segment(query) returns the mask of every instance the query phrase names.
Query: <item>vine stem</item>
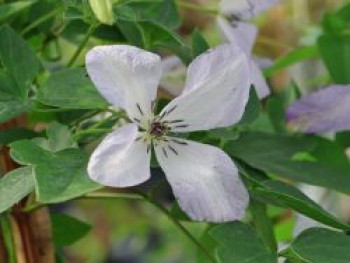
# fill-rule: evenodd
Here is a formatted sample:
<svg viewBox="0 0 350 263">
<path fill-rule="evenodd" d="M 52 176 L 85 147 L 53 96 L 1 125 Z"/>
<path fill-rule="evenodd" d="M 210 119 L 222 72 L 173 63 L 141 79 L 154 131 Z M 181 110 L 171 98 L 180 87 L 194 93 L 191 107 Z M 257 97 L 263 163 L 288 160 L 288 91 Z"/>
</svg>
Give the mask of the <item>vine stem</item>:
<svg viewBox="0 0 350 263">
<path fill-rule="evenodd" d="M 192 10 L 196 11 L 203 12 L 214 15 L 218 15 L 219 13 L 219 11 L 215 9 L 211 8 L 207 8 L 200 5 L 190 3 L 182 1 L 177 1 L 178 6 L 181 7 Z"/>
<path fill-rule="evenodd" d="M 165 215 L 167 216 L 170 221 L 182 231 L 193 244 L 197 246 L 197 248 L 201 250 L 207 257 L 212 263 L 218 263 L 215 259 L 199 241 L 182 225 L 179 221 L 175 219 L 167 209 L 161 204 L 152 199 L 148 196 L 142 192 L 138 192 L 142 197 L 143 195 L 144 200 L 151 204 L 159 210 Z"/>
<path fill-rule="evenodd" d="M 55 9 L 34 21 L 34 22 L 30 24 L 21 31 L 21 34 L 24 35 L 36 27 L 43 23 L 49 19 L 53 17 L 62 10 L 61 9 L 60 7 L 59 9 Z"/>
<path fill-rule="evenodd" d="M 93 22 L 90 26 L 86 33 L 86 34 L 83 40 L 73 55 L 69 61 L 67 65 L 67 67 L 72 67 L 78 57 L 81 53 L 91 36 L 93 34 L 99 23 L 97 22 Z"/>
</svg>

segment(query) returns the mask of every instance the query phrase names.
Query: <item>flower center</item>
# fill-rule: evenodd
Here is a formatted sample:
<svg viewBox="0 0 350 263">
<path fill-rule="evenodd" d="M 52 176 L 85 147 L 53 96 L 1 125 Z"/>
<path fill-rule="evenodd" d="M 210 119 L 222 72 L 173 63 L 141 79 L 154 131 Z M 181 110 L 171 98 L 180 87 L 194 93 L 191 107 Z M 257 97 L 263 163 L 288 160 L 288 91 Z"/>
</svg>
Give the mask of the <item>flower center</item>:
<svg viewBox="0 0 350 263">
<path fill-rule="evenodd" d="M 169 127 L 162 122 L 155 121 L 151 123 L 149 130 L 149 134 L 153 136 L 158 137 L 164 136 L 167 131 L 169 131 Z"/>
</svg>

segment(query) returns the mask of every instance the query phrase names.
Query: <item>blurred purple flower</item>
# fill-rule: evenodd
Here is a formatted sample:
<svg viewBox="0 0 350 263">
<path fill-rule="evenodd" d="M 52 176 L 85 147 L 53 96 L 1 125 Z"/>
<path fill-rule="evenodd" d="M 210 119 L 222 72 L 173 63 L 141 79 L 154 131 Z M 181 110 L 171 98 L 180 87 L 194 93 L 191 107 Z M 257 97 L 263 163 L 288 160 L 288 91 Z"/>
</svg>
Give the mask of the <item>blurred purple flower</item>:
<svg viewBox="0 0 350 263">
<path fill-rule="evenodd" d="M 347 130 L 350 130 L 350 86 L 334 85 L 330 86 L 312 93 L 291 104 L 287 111 L 287 120 L 288 126 L 293 130 L 308 133 L 318 133 L 335 132 Z"/>
</svg>

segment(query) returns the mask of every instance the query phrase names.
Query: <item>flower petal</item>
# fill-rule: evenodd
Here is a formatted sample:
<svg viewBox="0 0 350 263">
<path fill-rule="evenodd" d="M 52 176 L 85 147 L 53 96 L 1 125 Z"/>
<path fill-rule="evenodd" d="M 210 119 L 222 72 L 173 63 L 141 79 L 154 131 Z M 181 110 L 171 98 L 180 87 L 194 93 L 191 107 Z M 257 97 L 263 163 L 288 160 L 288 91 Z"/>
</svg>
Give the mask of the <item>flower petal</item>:
<svg viewBox="0 0 350 263">
<path fill-rule="evenodd" d="M 214 222 L 222 222 L 243 219 L 249 198 L 246 188 L 239 177 L 237 168 L 229 157 L 220 149 L 212 146 L 185 140 L 169 138 L 169 144 L 165 142 L 160 143 L 155 146 L 155 150 L 159 164 L 163 169 L 181 208 L 194 220 Z"/>
<path fill-rule="evenodd" d="M 104 186 L 123 187 L 133 186 L 142 183 L 150 178 L 150 154 L 147 150 L 147 145 L 140 140 L 138 142 L 136 139 L 138 135 L 138 129 L 136 124 L 127 124 L 107 136 L 91 155 L 88 165 L 88 173 L 91 179 L 98 182 Z"/>
<path fill-rule="evenodd" d="M 161 77 L 162 71 L 160 63 L 161 61 L 159 56 L 135 47 L 126 45 L 111 45 L 109 46 L 99 46 L 95 47 L 89 51 L 86 57 L 86 65 L 88 73 L 91 79 L 105 99 L 115 106 L 121 107 L 125 109 L 131 119 L 136 118 L 141 118 L 145 115 L 151 114 L 152 101 L 156 98 L 157 88 Z"/>
<path fill-rule="evenodd" d="M 261 70 L 256 63 L 255 63 L 253 59 L 251 63 L 252 75 L 252 82 L 257 92 L 258 97 L 261 99 L 265 98 L 266 97 L 270 94 L 270 90 L 265 78 Z"/>
<path fill-rule="evenodd" d="M 308 133 L 320 133 L 350 130 L 350 86 L 333 85 L 312 93 L 293 103 L 287 110 L 287 120 L 289 125 L 292 129 Z"/>
<path fill-rule="evenodd" d="M 172 131 L 176 132 L 180 132 L 211 129 L 213 128 L 229 126 L 239 121 L 243 114 L 248 100 L 251 81 L 250 76 L 250 68 L 249 61 L 245 54 L 236 46 L 226 44 L 220 46 L 197 57 L 191 64 L 188 69 L 186 84 L 182 94 L 167 105 L 160 114 L 164 119 L 170 123 L 181 120 L 184 122 L 172 124 Z"/>
<path fill-rule="evenodd" d="M 243 50 L 250 59 L 252 51 L 256 39 L 257 33 L 257 29 L 255 25 L 248 23 L 242 22 L 238 22 L 231 25 L 225 18 L 218 17 L 217 22 L 224 39 L 233 45 L 236 45 Z M 267 83 L 260 69 L 255 60 L 251 60 L 252 79 L 252 83 L 255 87 L 257 91 L 258 97 L 261 99 L 267 97 L 270 93 Z"/>
<path fill-rule="evenodd" d="M 165 91 L 171 95 L 176 96 L 180 95 L 183 89 L 186 72 L 186 67 L 182 62 L 177 56 L 171 56 L 164 58 L 161 63 L 163 70 L 163 76 L 160 83 L 160 88 Z"/>
<path fill-rule="evenodd" d="M 220 3 L 220 9 L 224 14 L 229 15 L 233 15 L 237 18 L 244 20 L 250 19 L 259 14 L 267 10 L 274 5 L 275 5 L 280 1 L 278 0 L 225 0 L 221 0 Z"/>
<path fill-rule="evenodd" d="M 256 26 L 254 24 L 243 22 L 238 22 L 231 24 L 225 19 L 219 16 L 217 20 L 218 27 L 224 40 L 234 45 L 238 45 L 246 54 L 246 55 L 250 57 L 252 52 L 253 47 L 255 43 L 258 31 Z"/>
</svg>

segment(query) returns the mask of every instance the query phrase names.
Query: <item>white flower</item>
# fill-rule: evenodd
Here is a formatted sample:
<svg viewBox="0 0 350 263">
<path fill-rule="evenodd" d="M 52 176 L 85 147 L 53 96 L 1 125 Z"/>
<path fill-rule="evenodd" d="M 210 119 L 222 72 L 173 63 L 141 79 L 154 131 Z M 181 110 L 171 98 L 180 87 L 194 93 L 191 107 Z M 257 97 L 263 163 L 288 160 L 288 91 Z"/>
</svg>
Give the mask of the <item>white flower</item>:
<svg viewBox="0 0 350 263">
<path fill-rule="evenodd" d="M 163 170 L 182 209 L 194 220 L 202 220 L 214 222 L 232 221 L 243 218 L 248 201 L 248 194 L 238 174 L 238 170 L 230 158 L 219 148 L 175 137 L 176 133 L 204 130 L 227 126 L 237 123 L 242 116 L 249 96 L 250 78 L 249 62 L 244 53 L 234 46 L 226 44 L 218 47 L 197 57 L 189 67 L 185 87 L 181 95 L 172 101 L 156 117 L 153 112 L 153 108 L 159 82 L 162 74 L 160 56 L 128 45 L 99 46 L 94 48 L 87 54 L 86 63 L 88 74 L 101 94 L 114 106 L 122 107 L 134 123 L 127 124 L 108 135 L 92 154 L 88 166 L 88 173 L 92 179 L 106 186 L 125 187 L 137 185 L 150 178 L 150 169 L 151 147 L 153 146 L 159 163 Z"/>
</svg>

